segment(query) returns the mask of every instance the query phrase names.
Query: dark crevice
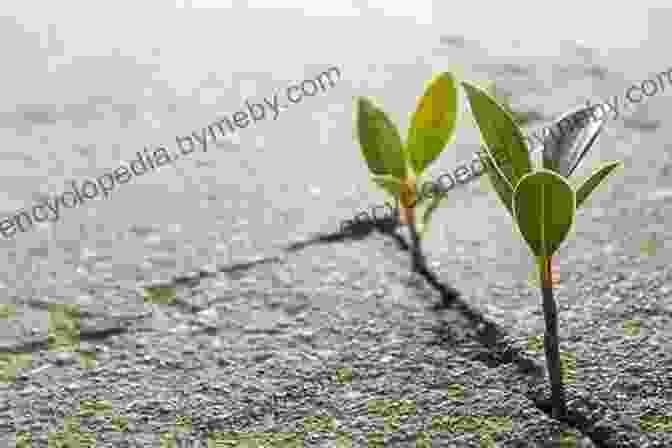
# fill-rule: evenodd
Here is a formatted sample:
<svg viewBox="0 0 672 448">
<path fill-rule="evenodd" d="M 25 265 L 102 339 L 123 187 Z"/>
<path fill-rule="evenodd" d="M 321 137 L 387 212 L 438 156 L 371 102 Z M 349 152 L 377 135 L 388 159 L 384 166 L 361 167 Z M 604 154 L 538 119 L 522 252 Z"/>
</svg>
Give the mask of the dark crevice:
<svg viewBox="0 0 672 448">
<path fill-rule="evenodd" d="M 567 396 L 568 400 L 568 413 L 559 420 L 588 437 L 597 448 L 635 448 L 640 446 L 639 439 L 642 434 L 640 428 L 632 424 L 628 424 L 621 419 L 615 421 L 613 417 L 606 421 L 607 413 L 614 417 L 615 413 L 599 403 L 583 398 L 578 398 L 570 391 Z M 552 413 L 552 405 L 550 399 L 543 393 L 529 393 L 528 398 L 534 402 L 535 406 L 550 417 Z"/>
<path fill-rule="evenodd" d="M 589 438 L 597 448 L 638 447 L 637 440 L 641 432 L 638 428 L 619 420 L 601 421 L 607 415 L 617 415 L 604 405 L 576 395 L 573 390 L 567 389 L 568 414 L 558 420 L 570 426 Z M 481 350 L 477 347 L 472 347 L 470 358 L 482 362 L 492 369 L 505 364 L 515 365 L 522 374 L 532 376 L 541 381 L 545 381 L 545 369 L 519 349 L 506 342 L 510 339 L 504 330 L 500 328 L 459 299 L 453 308 L 459 310 L 472 324 L 477 329 L 472 336 L 485 350 Z M 550 395 L 544 388 L 534 387 L 526 395 L 538 409 L 553 419 Z M 447 325 L 442 324 L 434 329 L 438 344 L 447 344 L 454 345 L 460 342 L 465 343 L 465 337 L 456 336 Z"/>
<path fill-rule="evenodd" d="M 395 235 L 394 231 L 399 225 L 398 220 L 394 217 L 378 218 L 365 221 L 359 221 L 352 224 L 345 230 L 332 233 L 320 233 L 307 240 L 296 242 L 291 244 L 284 249 L 287 252 L 292 252 L 300 250 L 310 246 L 317 245 L 344 242 L 350 240 L 361 240 L 369 236 L 376 230 L 384 234 Z M 407 248 L 406 243 L 397 235 L 399 241 Z"/>
<path fill-rule="evenodd" d="M 457 290 L 440 282 L 437 277 L 427 266 L 422 255 L 413 255 L 414 271 L 422 275 L 427 281 L 441 296 L 442 302 L 434 307 L 435 311 L 456 310 L 469 321 L 474 332 L 472 336 L 485 350 L 474 350 L 471 357 L 493 368 L 506 364 L 515 365 L 520 373 L 540 379 L 545 379 L 545 368 L 526 355 L 524 351 L 514 346 L 511 338 L 504 329 L 489 320 L 481 313 L 462 300 Z M 639 429 L 620 421 L 603 422 L 596 415 L 616 414 L 603 405 L 583 399 L 576 399 L 576 395 L 570 392 L 567 396 L 568 404 L 582 402 L 586 405 L 582 410 L 568 408 L 567 414 L 559 420 L 591 439 L 595 446 L 599 448 L 634 447 L 638 446 L 633 435 L 640 433 Z M 550 398 L 545 394 L 538 392 L 531 392 L 526 395 L 537 408 L 552 418 L 552 408 Z M 445 324 L 434 330 L 440 342 L 455 342 L 456 338 Z M 402 250 L 409 251 L 408 245 L 399 245 Z M 586 409 L 590 409 L 591 418 L 586 417 Z M 400 235 L 387 233 L 399 240 Z M 415 248 L 420 248 L 416 243 Z"/>
<path fill-rule="evenodd" d="M 124 322 L 113 322 L 101 327 L 81 329 L 79 335 L 79 342 L 100 342 L 111 336 L 125 333 L 129 330 Z M 26 353 L 49 349 L 49 335 L 40 335 L 35 337 L 26 338 L 14 344 L 6 346 L 0 346 L 0 353 L 6 352 L 17 353 Z"/>
<path fill-rule="evenodd" d="M 438 312 L 452 309 L 457 311 L 470 322 L 473 332 L 471 337 L 485 350 L 479 350 L 476 346 L 471 358 L 481 361 L 492 369 L 505 364 L 515 365 L 522 374 L 543 380 L 545 376 L 545 368 L 512 344 L 512 339 L 505 330 L 492 322 L 462 299 L 459 291 L 451 286 L 441 283 L 437 275 L 428 268 L 425 258 L 418 243 L 417 234 L 410 233 L 415 244 L 410 245 L 395 231 L 400 225 L 397 217 L 356 222 L 349 226 L 347 230 L 333 233 L 319 234 L 307 240 L 293 243 L 284 248 L 284 252 L 295 252 L 314 245 L 318 245 L 365 239 L 375 231 L 388 236 L 395 240 L 400 250 L 411 253 L 412 270 L 421 275 L 439 294 L 442 301 L 433 308 Z M 620 422 L 603 422 L 597 415 L 616 415 L 603 405 L 589 401 L 584 398 L 577 399 L 573 392 L 568 391 L 568 414 L 559 420 L 587 436 L 598 448 L 625 447 L 637 447 L 633 434 L 640 434 L 639 428 Z M 552 407 L 547 393 L 534 388 L 526 394 L 538 409 L 552 417 L 551 411 Z M 259 260 L 223 267 L 216 271 L 230 273 L 247 270 L 263 263 L 282 261 L 281 257 L 270 257 Z M 453 343 L 458 339 L 445 324 L 434 329 L 439 343 Z M 174 278 L 174 283 L 192 285 L 202 278 L 213 277 L 218 273 L 200 271 L 196 276 L 186 276 Z M 218 329 L 208 328 L 201 331 L 214 335 Z M 580 402 L 584 404 L 575 409 L 573 405 Z"/>
<path fill-rule="evenodd" d="M 231 274 L 248 270 L 262 264 L 277 262 L 282 262 L 282 258 L 277 256 L 270 256 L 246 262 L 237 263 L 218 267 L 216 271 L 206 271 L 200 270 L 192 274 L 179 276 L 175 276 L 171 282 L 160 284 L 151 285 L 151 287 L 172 287 L 181 286 L 192 287 L 198 284 L 202 279 L 215 277 L 220 273 L 227 273 Z"/>
<path fill-rule="evenodd" d="M 95 312 L 84 309 L 80 309 L 76 312 L 78 317 L 93 318 L 106 318 L 122 320 L 134 320 L 141 319 L 147 316 L 150 313 L 118 314 L 111 315 L 110 313 L 102 312 Z M 34 308 L 48 310 L 52 307 L 64 306 L 67 302 L 58 303 L 31 298 L 23 302 L 17 302 L 17 304 L 23 304 L 29 307 Z"/>
</svg>

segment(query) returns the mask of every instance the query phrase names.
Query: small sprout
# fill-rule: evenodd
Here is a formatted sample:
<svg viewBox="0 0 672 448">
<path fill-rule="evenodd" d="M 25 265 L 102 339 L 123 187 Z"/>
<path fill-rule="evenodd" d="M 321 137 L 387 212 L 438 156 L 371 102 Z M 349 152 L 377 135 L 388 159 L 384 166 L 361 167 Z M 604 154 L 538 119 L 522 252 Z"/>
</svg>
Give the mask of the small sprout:
<svg viewBox="0 0 672 448">
<path fill-rule="evenodd" d="M 449 399 L 454 400 L 460 401 L 464 400 L 464 386 L 460 384 L 452 384 L 448 386 L 447 391 L 447 395 Z"/>
<path fill-rule="evenodd" d="M 626 320 L 623 324 L 624 332 L 626 336 L 633 337 L 639 336 L 640 332 L 640 328 L 641 322 L 638 320 Z"/>
<path fill-rule="evenodd" d="M 341 368 L 337 369 L 336 374 L 336 379 L 338 383 L 343 384 L 350 384 L 352 381 L 353 377 L 353 373 L 352 368 L 346 367 L 345 368 Z"/>
<path fill-rule="evenodd" d="M 446 72 L 439 75 L 430 83 L 423 96 L 419 99 L 417 107 L 412 117 L 406 144 L 402 143 L 398 130 L 381 109 L 376 106 L 367 98 L 358 98 L 357 134 L 365 161 L 373 177 L 373 181 L 401 203 L 402 212 L 400 219 L 410 225 L 416 225 L 414 209 L 423 202 L 423 198 L 418 198 L 419 183 L 420 177 L 431 163 L 436 160 L 453 135 L 456 127 L 458 115 L 458 94 L 456 82 L 451 74 Z"/>
<path fill-rule="evenodd" d="M 459 94 L 455 77 L 451 73 L 443 72 L 430 82 L 423 95 L 419 100 L 415 111 L 411 118 L 406 143 L 402 143 L 399 131 L 386 114 L 369 99 L 361 97 L 357 99 L 356 129 L 363 156 L 371 173 L 373 182 L 394 198 L 398 206 L 400 223 L 409 226 L 412 239 L 412 253 L 414 270 L 419 271 L 427 268 L 420 244 L 420 239 L 426 235 L 431 217 L 446 196 L 437 194 L 430 202 L 419 193 L 420 180 L 429 165 L 435 161 L 454 135 L 458 119 L 458 102 Z M 420 214 L 421 220 L 416 220 L 416 210 L 423 206 Z"/>
<path fill-rule="evenodd" d="M 574 223 L 576 211 L 587 199 L 590 194 L 621 162 L 608 163 L 597 170 L 575 191 L 567 180 L 592 146 L 604 125 L 604 116 L 600 121 L 589 120 L 591 107 L 583 108 L 564 115 L 556 122 L 559 132 L 547 135 L 544 140 L 543 169 L 534 171 L 527 146 L 521 130 L 505 108 L 479 87 L 463 82 L 471 108 L 485 144 L 487 156 L 484 160 L 490 180 L 501 201 L 514 219 L 523 238 L 530 248 L 537 261 L 546 327 L 544 341 L 546 359 L 552 394 L 552 414 L 554 418 L 561 418 L 567 414 L 562 371 L 562 360 L 559 349 L 557 306 L 553 294 L 553 256 L 567 237 Z"/>
<path fill-rule="evenodd" d="M 145 301 L 150 304 L 173 305 L 176 300 L 176 291 L 174 287 L 162 286 L 158 286 L 156 287 L 146 287 L 144 288 L 146 292 Z"/>
</svg>

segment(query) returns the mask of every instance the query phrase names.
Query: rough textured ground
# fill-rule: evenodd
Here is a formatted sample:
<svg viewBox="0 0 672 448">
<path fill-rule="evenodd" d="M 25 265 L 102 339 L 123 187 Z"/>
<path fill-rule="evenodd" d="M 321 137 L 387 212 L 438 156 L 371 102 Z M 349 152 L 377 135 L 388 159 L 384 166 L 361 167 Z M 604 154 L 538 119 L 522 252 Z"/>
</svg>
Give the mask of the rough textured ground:
<svg viewBox="0 0 672 448">
<path fill-rule="evenodd" d="M 290 180 L 269 186 L 249 173 L 275 170 L 260 149 L 245 152 L 246 141 L 218 158 L 204 155 L 190 168 L 182 168 L 184 185 L 175 188 L 172 215 L 157 203 L 150 216 L 138 213 L 133 222 L 105 219 L 129 215 L 120 208 L 91 214 L 79 226 L 63 221 L 51 241 L 39 232 L 24 236 L 9 251 L 5 284 L 16 280 L 15 290 L 2 301 L 6 315 L 0 332 L 4 365 L 18 363 L 15 376 L 7 366 L 0 388 L 0 443 L 13 447 L 16 432 L 32 432 L 32 447 L 46 447 L 48 438 L 95 437 L 96 446 L 159 446 L 177 432 L 178 445 L 191 446 L 216 436 L 222 446 L 254 446 L 251 438 L 270 446 L 385 446 L 561 446 L 672 447 L 672 231 L 669 224 L 672 200 L 671 156 L 666 127 L 656 118 L 669 115 L 668 97 L 654 98 L 626 120 L 612 123 L 575 177 L 583 178 L 604 160 L 623 159 L 626 166 L 599 188 L 577 218 L 577 227 L 559 253 L 562 280 L 558 292 L 562 349 L 575 373 L 567 378 L 571 418 L 559 422 L 549 417 L 543 354 L 538 349 L 543 327 L 539 293 L 529 281 L 533 263 L 507 215 L 483 179 L 452 192 L 449 207 L 438 214 L 425 249 L 432 269 L 442 280 L 463 290 L 463 302 L 453 309 L 435 309 L 441 296 L 420 277 L 409 273 L 410 259 L 397 238 L 373 231 L 356 239 L 323 234 L 379 198 L 343 194 L 354 180 L 368 189 L 356 150 L 346 129 L 338 134 L 334 147 L 346 141 L 353 160 L 341 161 L 345 171 L 310 175 L 315 190 L 290 190 Z M 465 40 L 446 40 L 416 66 L 406 61 L 354 69 L 342 91 L 329 98 L 337 106 L 312 118 L 320 126 L 350 126 L 352 95 L 416 89 L 431 71 L 443 70 L 446 57 L 464 61 L 474 77 L 497 80 L 515 92 L 516 106 L 548 119 L 587 97 L 623 94 L 626 79 L 575 48 L 552 62 L 531 58 L 494 59 Z M 80 355 L 49 350 L 49 306 L 54 303 L 79 305 Z M 221 244 L 233 242 L 261 255 L 250 262 L 208 263 Z M 149 185 L 127 186 L 114 203 L 135 200 L 136 210 L 147 207 L 143 200 L 165 187 Z M 461 144 L 432 170 L 437 175 L 468 156 L 478 141 L 477 134 L 469 145 Z M 320 107 L 316 102 L 282 125 L 291 130 Z M 389 101 L 390 109 L 406 111 L 412 101 L 398 96 Z M 309 165 L 323 157 L 346 157 L 332 152 L 306 156 Z M 324 235 L 300 242 L 290 235 L 318 232 Z M 641 77 L 666 69 L 663 65 L 642 72 Z M 311 142 L 316 129 L 306 129 L 304 139 Z M 215 169 L 233 173 L 222 180 Z"/>
<path fill-rule="evenodd" d="M 543 321 L 534 299 L 514 314 L 505 312 L 495 304 L 537 294 L 528 287 L 488 285 L 489 294 L 465 299 L 509 335 L 491 342 L 462 311 L 431 309 L 440 297 L 419 278 L 407 273 L 409 258 L 392 237 L 373 234 L 363 240 L 305 247 L 275 260 L 173 284 L 177 292 L 175 304 L 146 305 L 136 294 L 137 313 L 151 315 L 134 320 L 128 332 L 85 343 L 97 348 L 97 367 L 83 369 L 77 356 L 58 355 L 44 349 L 33 352 L 31 369 L 21 370 L 15 383 L 3 386 L 2 431 L 36 431 L 33 442 L 46 443 L 46 431 L 62 431 L 65 417 L 80 415 L 81 431 L 96 432 L 99 446 L 121 446 L 123 440 L 143 446 L 159 442 L 159 434 L 175 431 L 177 419 L 188 416 L 193 436 L 204 441 L 207 434 L 219 432 L 303 432 L 305 424 L 324 425 L 304 439 L 307 446 L 321 446 L 338 435 L 341 444 L 352 438 L 353 446 L 365 446 L 368 436 L 386 429 L 381 407 L 408 414 L 399 418 L 397 430 L 386 434 L 383 439 L 394 446 L 415 446 L 420 433 L 437 443 L 478 444 L 478 432 L 450 432 L 450 423 L 479 426 L 482 420 L 454 420 L 458 417 L 479 416 L 504 427 L 492 439 L 503 446 L 549 446 L 548 440 L 593 438 L 599 446 L 661 446 L 672 441 L 672 434 L 641 431 L 640 418 L 672 413 L 670 396 L 672 308 L 669 267 L 663 262 L 669 251 L 646 261 L 617 248 L 603 259 L 576 256 L 559 292 L 563 350 L 576 355 L 576 382 L 568 388 L 577 422 L 554 422 L 543 410 L 543 359 L 529 338 L 539 335 Z M 110 400 L 110 413 L 128 418 L 128 433 L 114 432 L 111 417 L 86 414 L 83 400 Z M 625 321 L 640 320 L 639 335 L 626 331 Z M 658 201 L 655 209 L 664 216 L 670 204 Z M 82 317 L 82 340 L 87 339 L 87 319 Z M 455 264 L 437 270 L 456 270 Z M 130 291 L 125 299 L 134 302 Z M 614 240 L 616 247 L 626 240 Z"/>
</svg>

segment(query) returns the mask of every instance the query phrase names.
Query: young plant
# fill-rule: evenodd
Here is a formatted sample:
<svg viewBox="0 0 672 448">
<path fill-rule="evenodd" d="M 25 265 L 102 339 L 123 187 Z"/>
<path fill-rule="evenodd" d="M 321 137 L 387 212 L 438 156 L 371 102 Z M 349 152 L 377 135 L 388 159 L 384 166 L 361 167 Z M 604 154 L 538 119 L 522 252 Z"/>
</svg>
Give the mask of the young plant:
<svg viewBox="0 0 672 448">
<path fill-rule="evenodd" d="M 533 172 L 530 156 L 522 132 L 509 113 L 481 88 L 463 82 L 471 108 L 485 144 L 487 156 L 484 160 L 490 180 L 500 199 L 516 222 L 523 237 L 537 260 L 542 295 L 545 324 L 544 347 L 552 394 L 552 414 L 556 419 L 565 416 L 567 411 L 562 377 L 559 347 L 557 308 L 553 295 L 553 255 L 565 240 L 573 224 L 576 210 L 583 204 L 590 194 L 621 162 L 609 162 L 596 171 L 575 191 L 567 180 L 593 144 L 602 129 L 605 120 L 589 120 L 590 107 L 576 110 L 564 115 L 556 123 L 561 132 L 563 123 L 574 123 L 570 131 L 547 135 L 544 141 L 543 158 L 543 168 Z"/>
<path fill-rule="evenodd" d="M 394 198 L 400 212 L 400 222 L 409 226 L 412 242 L 413 269 L 417 272 L 426 271 L 426 266 L 420 243 L 421 237 L 426 233 L 431 217 L 445 196 L 439 195 L 418 195 L 420 178 L 431 163 L 435 161 L 453 136 L 456 127 L 458 115 L 458 93 L 457 84 L 452 74 L 444 72 L 432 80 L 418 103 L 416 110 L 412 117 L 406 144 L 402 143 L 398 130 L 382 109 L 373 104 L 368 98 L 360 97 L 357 101 L 357 134 L 363 156 L 372 175 L 372 180 Z M 417 221 L 415 210 L 422 206 L 422 215 L 421 222 Z M 455 289 L 448 292 L 454 299 L 459 294 Z"/>
</svg>

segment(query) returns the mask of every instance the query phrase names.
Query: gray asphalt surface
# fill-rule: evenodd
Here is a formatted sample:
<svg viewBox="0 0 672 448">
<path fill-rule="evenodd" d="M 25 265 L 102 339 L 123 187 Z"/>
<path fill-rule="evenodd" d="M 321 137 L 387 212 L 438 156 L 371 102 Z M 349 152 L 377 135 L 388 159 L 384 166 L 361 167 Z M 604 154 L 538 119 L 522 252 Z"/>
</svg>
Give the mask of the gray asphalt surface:
<svg viewBox="0 0 672 448">
<path fill-rule="evenodd" d="M 20 367 L 15 381 L 0 383 L 0 440 L 13 447 L 15 432 L 33 431 L 33 446 L 47 446 L 48 435 L 64 430 L 64 418 L 80 415 L 80 431 L 96 434 L 97 446 L 158 446 L 162 434 L 189 429 L 180 439 L 205 441 L 208 434 L 238 440 L 271 432 L 311 446 L 374 446 L 383 430 L 386 446 L 475 446 L 490 439 L 498 446 L 600 446 L 669 446 L 672 442 L 672 352 L 672 283 L 669 215 L 672 198 L 672 152 L 669 145 L 669 95 L 665 90 L 620 119 L 611 121 L 573 178 L 582 180 L 605 161 L 624 160 L 624 166 L 594 193 L 559 253 L 561 284 L 556 294 L 560 308 L 562 349 L 576 362 L 576 381 L 568 387 L 572 417 L 562 423 L 547 416 L 543 353 L 534 350 L 530 340 L 544 332 L 539 293 L 529 281 L 534 268 L 532 256 L 484 177 L 451 192 L 447 207 L 437 213 L 425 247 L 431 269 L 443 281 L 463 291 L 462 307 L 436 311 L 440 296 L 422 277 L 410 274 L 410 259 L 395 237 L 374 232 L 356 239 L 318 238 L 338 231 L 340 222 L 386 199 L 370 182 L 353 135 L 354 98 L 359 94 L 375 98 L 399 125 L 403 135 L 423 84 L 437 72 L 459 66 L 464 79 L 494 81 L 513 92 L 513 106 L 545 118 L 530 124 L 536 130 L 572 106 L 623 94 L 630 85 L 670 68 L 664 60 L 629 67 L 618 52 L 605 57 L 566 42 L 554 56 L 520 55 L 496 56 L 473 39 L 445 38 L 418 26 L 419 51 L 389 49 L 400 37 L 389 31 L 390 45 L 362 43 L 372 57 L 345 57 L 368 30 L 353 26 L 348 46 L 329 36 L 320 52 L 311 50 L 296 66 L 282 60 L 249 63 L 244 70 L 210 61 L 185 72 L 180 82 L 161 80 L 181 66 L 166 63 L 190 51 L 170 41 L 142 63 L 122 54 L 81 60 L 56 72 L 54 86 L 69 85 L 70 91 L 41 91 L 2 109 L 2 205 L 7 216 L 49 194 L 65 191 L 65 181 L 104 175 L 145 147 L 164 145 L 175 153 L 175 135 L 184 136 L 244 107 L 246 99 L 259 101 L 337 65 L 343 76 L 332 89 L 288 107 L 277 119 L 257 122 L 238 134 L 119 187 L 107 198 L 64 211 L 60 220 L 2 241 L 2 304 L 16 304 L 17 315 L 0 326 L 1 351 L 30 353 L 31 364 Z M 96 352 L 97 366 L 82 367 L 79 355 L 48 350 L 49 303 L 80 305 L 82 352 Z M 429 172 L 432 179 L 472 156 L 480 141 L 465 104 L 457 139 Z M 128 432 L 115 431 L 113 416 L 86 412 L 85 400 L 109 400 L 113 414 L 128 417 Z M 5 32 L 35 51 L 25 63 L 38 66 L 45 55 L 34 50 L 35 41 L 4 17 Z M 175 299 L 169 304 L 148 304 L 145 286 L 174 287 Z M 334 36 L 344 23 L 317 18 L 301 23 L 317 34 Z M 379 415 L 393 404 L 374 400 L 409 400 L 397 427 Z M 205 30 L 218 22 L 201 14 Z M 658 421 L 659 432 L 650 432 L 646 422 Z M 206 46 L 195 52 L 205 62 Z M 511 429 L 487 433 L 487 427 Z M 289 251 L 292 242 L 305 247 Z"/>
</svg>

